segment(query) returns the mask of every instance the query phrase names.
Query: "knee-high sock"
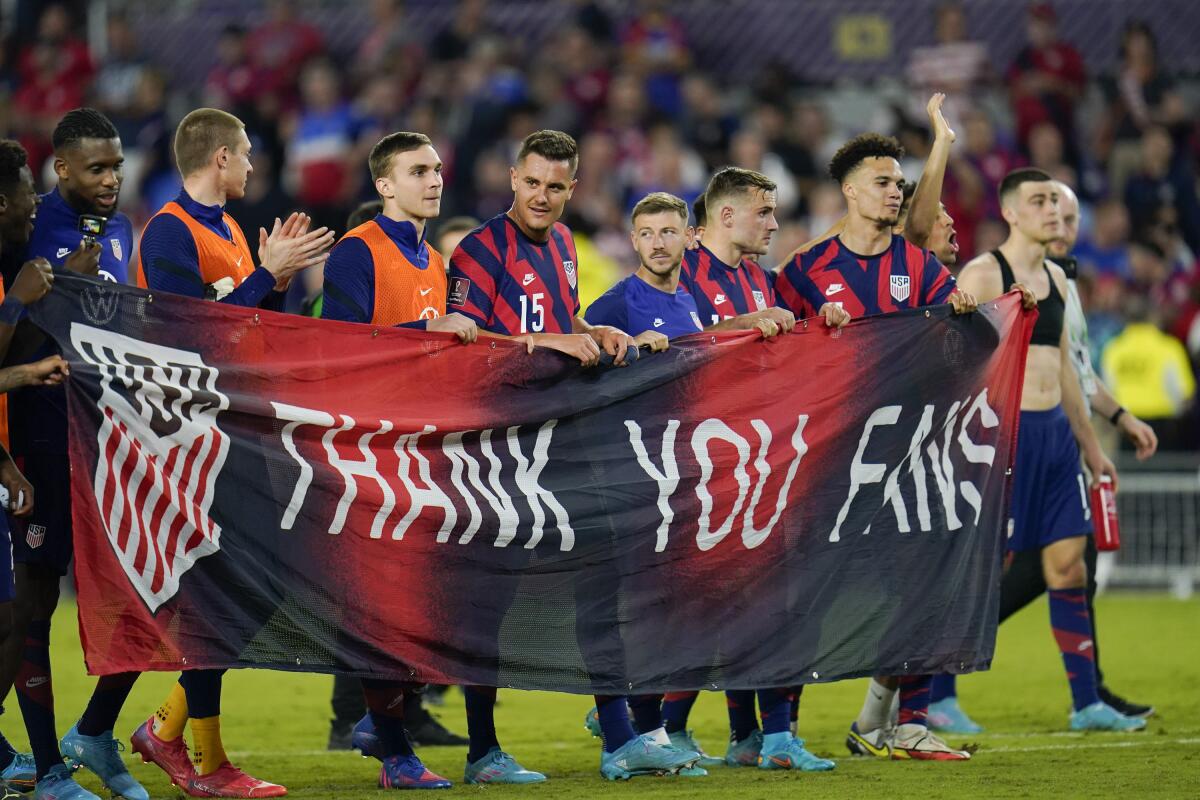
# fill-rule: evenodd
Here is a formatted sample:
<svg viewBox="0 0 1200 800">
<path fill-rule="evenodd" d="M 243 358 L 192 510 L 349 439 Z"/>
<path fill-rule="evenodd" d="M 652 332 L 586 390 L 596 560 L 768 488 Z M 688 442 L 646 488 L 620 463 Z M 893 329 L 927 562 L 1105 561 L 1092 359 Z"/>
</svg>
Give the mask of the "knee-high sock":
<svg viewBox="0 0 1200 800">
<path fill-rule="evenodd" d="M 604 750 L 609 753 L 613 752 L 637 736 L 631 724 L 626 696 L 606 696 L 596 695 L 595 698 L 601 730 Z"/>
<path fill-rule="evenodd" d="M 362 679 L 362 693 L 377 735 L 381 740 L 387 755 L 413 755 L 413 750 L 404 729 L 404 713 L 407 685 L 401 682 L 373 679 Z"/>
<path fill-rule="evenodd" d="M 170 692 L 156 711 L 152 721 L 152 734 L 165 741 L 172 741 L 182 736 L 188 719 L 188 708 L 185 690 L 182 683 L 183 679 L 182 674 L 179 680 L 173 684 Z"/>
<path fill-rule="evenodd" d="M 762 723 L 762 729 L 764 736 L 777 733 L 785 733 L 789 730 L 791 699 L 791 688 L 775 688 L 773 689 L 761 689 L 756 692 Z"/>
<path fill-rule="evenodd" d="M 668 733 L 672 733 L 686 730 L 690 711 L 700 693 L 692 691 L 666 693 L 663 697 L 662 712 L 665 727 Z"/>
<path fill-rule="evenodd" d="M 185 690 L 190 719 L 196 719 L 220 716 L 220 707 L 223 670 L 193 670 L 182 673 L 180 682 Z"/>
<path fill-rule="evenodd" d="M 649 733 L 664 727 L 663 712 L 663 695 L 638 695 L 629 698 L 629 705 L 633 713 L 634 721 L 634 726 L 639 734 Z"/>
<path fill-rule="evenodd" d="M 1060 651 L 1070 685 L 1075 711 L 1099 701 L 1093 652 L 1092 628 L 1087 609 L 1086 588 L 1081 587 L 1070 589 L 1049 590 L 1051 628 Z"/>
<path fill-rule="evenodd" d="M 795 734 L 798 728 L 798 717 L 800 700 L 802 696 L 804 687 L 803 684 L 790 688 L 790 706 L 789 710 L 790 726 L 791 731 Z"/>
<path fill-rule="evenodd" d="M 55 729 L 53 692 L 49 653 L 50 621 L 37 619 L 30 621 L 26 634 L 21 661 L 15 684 L 19 703 L 26 727 L 35 761 L 39 781 L 54 766 L 62 763 Z"/>
<path fill-rule="evenodd" d="M 491 748 L 499 746 L 495 727 L 494 710 L 496 699 L 496 687 L 462 686 L 465 701 L 469 744 L 467 759 L 471 764 L 486 755 Z"/>
<path fill-rule="evenodd" d="M 725 691 L 731 734 L 731 740 L 739 743 L 758 729 L 758 721 L 755 715 L 755 692 L 751 690 Z"/>
<path fill-rule="evenodd" d="M 899 707 L 898 724 L 917 724 L 926 727 L 932 676 L 907 676 L 900 678 L 899 689 Z"/>
<path fill-rule="evenodd" d="M 956 688 L 956 676 L 951 674 L 934 675 L 930 690 L 930 702 L 935 703 L 950 697 L 956 697 L 957 693 Z"/>
<path fill-rule="evenodd" d="M 872 678 L 868 684 L 863 706 L 856 721 L 859 732 L 865 734 L 872 731 L 888 727 L 891 707 L 897 690 L 886 686 Z"/>
<path fill-rule="evenodd" d="M 128 672 L 100 677 L 87 706 L 77 725 L 78 732 L 87 736 L 96 736 L 112 731 L 122 708 L 140 673 L 136 672 Z"/>
<path fill-rule="evenodd" d="M 210 717 L 190 719 L 193 743 L 193 763 L 198 775 L 209 775 L 229 759 L 224 750 L 220 732 L 220 716 L 211 716 Z"/>
</svg>

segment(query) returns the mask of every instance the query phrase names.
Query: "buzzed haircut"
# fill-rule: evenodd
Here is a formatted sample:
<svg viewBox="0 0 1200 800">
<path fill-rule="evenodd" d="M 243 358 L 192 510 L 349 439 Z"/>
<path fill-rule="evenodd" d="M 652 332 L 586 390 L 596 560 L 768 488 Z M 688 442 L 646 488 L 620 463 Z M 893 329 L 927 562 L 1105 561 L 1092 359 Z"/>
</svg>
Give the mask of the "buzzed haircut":
<svg viewBox="0 0 1200 800">
<path fill-rule="evenodd" d="M 219 109 L 201 108 L 188 113 L 178 126 L 174 141 L 174 151 L 179 172 L 185 177 L 201 170 L 208 164 L 213 154 L 222 147 L 228 147 L 232 152 L 239 143 L 239 135 L 245 128 L 244 123 L 233 115 Z"/>
<path fill-rule="evenodd" d="M 864 133 L 853 138 L 844 144 L 835 154 L 829 164 L 828 169 L 830 176 L 840 185 L 844 183 L 847 176 L 851 173 L 868 158 L 877 157 L 893 158 L 899 161 L 905 156 L 905 149 L 895 137 L 882 135 L 877 133 Z"/>
<path fill-rule="evenodd" d="M 519 165 L 531 154 L 539 155 L 549 161 L 568 161 L 572 177 L 576 172 L 578 165 L 578 147 L 575 139 L 566 133 L 554 130 L 540 130 L 529 135 L 524 139 L 516 160 Z"/>
<path fill-rule="evenodd" d="M 362 202 L 347 218 L 346 227 L 347 231 L 352 230 L 372 219 L 383 211 L 383 204 L 380 200 Z"/>
<path fill-rule="evenodd" d="M 13 139 L 1 139 L 0 144 L 0 192 L 6 193 L 11 191 L 21 182 L 21 169 L 27 165 L 27 154 L 23 146 Z"/>
<path fill-rule="evenodd" d="M 704 193 L 707 219 L 707 207 L 720 208 L 721 201 L 753 191 L 772 192 L 776 190 L 776 184 L 765 175 L 756 171 L 734 167 L 724 167 L 716 172 L 711 178 Z"/>
<path fill-rule="evenodd" d="M 638 216 L 668 212 L 673 212 L 679 215 L 685 226 L 688 219 L 688 207 L 685 201 L 678 197 L 666 192 L 653 192 L 640 199 L 633 209 L 631 215 L 631 222 L 635 227 Z"/>
<path fill-rule="evenodd" d="M 105 140 L 119 138 L 119 134 L 112 122 L 102 113 L 94 109 L 85 107 L 71 110 L 60 119 L 52 133 L 52 144 L 54 152 L 59 152 L 65 148 L 76 145 L 83 139 L 100 139 Z"/>
<path fill-rule="evenodd" d="M 373 181 L 386 176 L 390 170 L 392 160 L 395 155 L 415 150 L 427 145 L 432 146 L 432 142 L 428 136 L 422 133 L 401 131 L 390 134 L 379 141 L 372 149 L 369 156 L 369 167 Z"/>
<path fill-rule="evenodd" d="M 1001 206 L 1005 203 L 1006 199 L 1023 184 L 1029 182 L 1048 182 L 1053 181 L 1052 176 L 1043 170 L 1035 168 L 1021 168 L 1011 172 L 1004 177 L 999 186 L 998 195 Z"/>
<path fill-rule="evenodd" d="M 701 193 L 692 203 L 692 212 L 694 219 L 694 225 L 697 227 L 707 227 L 706 212 L 706 199 L 705 194 Z"/>
</svg>

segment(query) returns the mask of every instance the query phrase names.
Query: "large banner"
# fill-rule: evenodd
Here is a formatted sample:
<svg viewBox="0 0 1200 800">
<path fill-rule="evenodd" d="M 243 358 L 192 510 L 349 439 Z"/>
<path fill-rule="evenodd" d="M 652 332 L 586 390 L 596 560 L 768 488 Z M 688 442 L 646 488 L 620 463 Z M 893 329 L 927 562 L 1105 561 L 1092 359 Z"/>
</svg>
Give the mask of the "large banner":
<svg viewBox="0 0 1200 800">
<path fill-rule="evenodd" d="M 1010 475 L 1026 349 L 1033 320 L 1012 295 L 958 318 L 946 306 L 857 322 L 836 333 L 815 322 L 767 342 L 754 333 L 690 336 L 625 368 L 583 368 L 556 353 L 495 339 L 464 346 L 448 335 L 312 320 L 194 300 L 62 275 L 33 317 L 61 346 L 68 360 L 74 532 L 81 629 L 91 672 L 257 666 L 433 681 L 603 693 L 787 685 L 855 676 L 981 670 L 992 660 Z"/>
</svg>

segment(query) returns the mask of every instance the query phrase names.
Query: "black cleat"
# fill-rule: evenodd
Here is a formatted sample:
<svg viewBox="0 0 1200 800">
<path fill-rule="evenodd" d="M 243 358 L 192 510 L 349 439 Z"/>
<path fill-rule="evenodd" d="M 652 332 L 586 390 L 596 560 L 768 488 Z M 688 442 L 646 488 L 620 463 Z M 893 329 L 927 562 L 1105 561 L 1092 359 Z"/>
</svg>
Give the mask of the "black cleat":
<svg viewBox="0 0 1200 800">
<path fill-rule="evenodd" d="M 333 751 L 342 750 L 353 750 L 351 741 L 353 732 L 354 722 L 344 723 L 334 720 L 331 724 L 327 746 L 327 750 Z"/>
<path fill-rule="evenodd" d="M 1125 699 L 1113 693 L 1106 686 L 1099 686 L 1097 692 L 1101 700 L 1125 716 L 1147 719 L 1155 713 L 1154 706 L 1139 704 Z"/>
<path fill-rule="evenodd" d="M 455 734 L 447 729 L 433 716 L 425 713 L 417 720 L 406 721 L 405 727 L 411 742 L 414 746 L 465 746 L 469 744 L 469 738 Z"/>
</svg>

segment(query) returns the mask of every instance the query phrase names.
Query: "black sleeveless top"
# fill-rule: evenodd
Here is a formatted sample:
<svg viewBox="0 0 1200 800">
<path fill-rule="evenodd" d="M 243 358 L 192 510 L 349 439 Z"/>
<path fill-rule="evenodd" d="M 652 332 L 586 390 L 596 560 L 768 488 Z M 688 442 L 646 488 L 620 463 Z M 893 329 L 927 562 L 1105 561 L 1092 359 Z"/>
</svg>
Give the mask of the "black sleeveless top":
<svg viewBox="0 0 1200 800">
<path fill-rule="evenodd" d="M 1030 341 L 1031 345 L 1039 345 L 1060 347 L 1065 313 L 1065 303 L 1048 268 L 1043 261 L 1043 267 L 1048 277 L 1050 290 L 1047 297 L 1038 299 L 1039 316 L 1035 324 Z M 999 263 L 1004 291 L 1008 291 L 1016 281 L 1008 261 L 998 249 L 990 252 Z"/>
</svg>

